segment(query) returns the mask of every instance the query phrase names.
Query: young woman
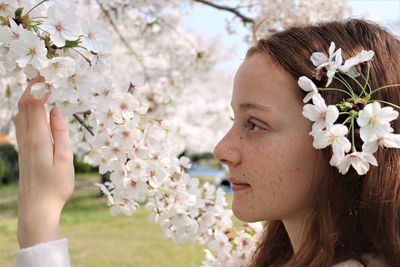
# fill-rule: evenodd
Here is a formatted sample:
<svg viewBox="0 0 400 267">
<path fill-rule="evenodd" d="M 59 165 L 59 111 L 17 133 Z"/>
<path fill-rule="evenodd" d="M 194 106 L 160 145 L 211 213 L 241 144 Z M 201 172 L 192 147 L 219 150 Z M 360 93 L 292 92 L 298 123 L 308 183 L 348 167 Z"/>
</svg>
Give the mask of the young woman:
<svg viewBox="0 0 400 267">
<path fill-rule="evenodd" d="M 322 52 L 327 55 L 331 54 L 328 49 L 333 41 L 341 50 L 344 60 L 355 56 L 363 50 L 372 50 L 376 53 L 372 61 L 357 66 L 359 72 L 366 74 L 369 86 L 373 88 L 400 83 L 400 41 L 381 27 L 363 20 L 351 20 L 343 22 L 332 22 L 314 26 L 294 27 L 259 40 L 249 51 L 235 78 L 232 99 L 232 106 L 235 116 L 233 126 L 216 147 L 214 153 L 217 159 L 228 166 L 233 192 L 233 211 L 238 218 L 245 221 L 267 221 L 266 230 L 251 262 L 251 266 L 400 266 L 400 150 L 396 148 L 380 148 L 375 154 L 377 167 L 373 166 L 363 175 L 351 167 L 343 176 L 333 164 L 331 149 L 317 150 L 310 134 L 312 123 L 303 116 L 303 100 L 305 93 L 297 86 L 299 77 L 306 76 L 319 87 L 325 87 L 328 79 L 326 71 L 328 67 L 317 69 L 309 57 L 315 52 Z M 50 115 L 50 131 L 47 126 L 43 101 L 34 100 L 29 93 L 33 80 L 19 101 L 19 111 L 15 118 L 20 155 L 20 178 L 18 232 L 18 239 L 21 249 L 17 254 L 17 266 L 69 266 L 68 251 L 66 240 L 59 240 L 58 231 L 61 210 L 73 193 L 74 179 L 71 151 L 66 123 L 58 109 L 53 109 Z M 362 92 L 356 81 L 349 79 L 333 79 L 329 87 L 337 90 L 321 90 L 321 94 L 327 104 L 337 105 L 347 98 L 346 91 L 348 87 L 354 88 L 354 95 Z M 384 101 L 394 106 L 400 106 L 400 86 L 383 89 L 373 95 L 375 100 Z M 362 145 L 359 140 L 360 130 L 353 128 L 356 141 L 352 146 L 360 151 Z M 397 118 L 390 126 L 395 134 L 400 133 L 400 123 Z M 366 104 L 360 100 L 351 107 L 362 109 Z M 37 261 L 49 261 L 52 265 L 38 265 Z"/>
</svg>

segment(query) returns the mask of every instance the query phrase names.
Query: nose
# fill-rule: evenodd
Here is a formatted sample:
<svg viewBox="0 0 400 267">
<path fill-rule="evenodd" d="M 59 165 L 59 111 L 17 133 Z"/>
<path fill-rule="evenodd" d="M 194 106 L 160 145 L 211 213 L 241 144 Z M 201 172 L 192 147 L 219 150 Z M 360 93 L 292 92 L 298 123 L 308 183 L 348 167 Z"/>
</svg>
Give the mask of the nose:
<svg viewBox="0 0 400 267">
<path fill-rule="evenodd" d="M 241 158 L 237 140 L 235 140 L 235 135 L 231 129 L 219 142 L 214 149 L 213 153 L 215 158 L 220 162 L 229 166 L 230 167 L 237 165 L 241 160 Z"/>
</svg>

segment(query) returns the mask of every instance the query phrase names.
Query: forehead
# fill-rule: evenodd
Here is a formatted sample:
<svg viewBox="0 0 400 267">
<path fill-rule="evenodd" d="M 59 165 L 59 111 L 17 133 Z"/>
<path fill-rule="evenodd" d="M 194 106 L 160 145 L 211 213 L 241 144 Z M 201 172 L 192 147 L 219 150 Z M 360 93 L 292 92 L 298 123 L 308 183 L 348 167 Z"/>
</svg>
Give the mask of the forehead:
<svg viewBox="0 0 400 267">
<path fill-rule="evenodd" d="M 267 55 L 256 53 L 245 60 L 237 71 L 234 82 L 232 100 L 233 107 L 238 106 L 242 103 L 254 103 L 267 106 L 275 107 L 292 105 L 294 104 L 301 105 L 301 97 L 297 83 L 289 73 L 270 59 Z"/>
</svg>

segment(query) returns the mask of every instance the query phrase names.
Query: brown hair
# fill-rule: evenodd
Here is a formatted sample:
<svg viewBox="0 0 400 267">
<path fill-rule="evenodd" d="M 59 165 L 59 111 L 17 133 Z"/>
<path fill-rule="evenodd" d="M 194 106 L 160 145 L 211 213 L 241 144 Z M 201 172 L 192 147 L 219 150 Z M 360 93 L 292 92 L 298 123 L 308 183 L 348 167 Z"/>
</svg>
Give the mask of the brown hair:
<svg viewBox="0 0 400 267">
<path fill-rule="evenodd" d="M 339 174 L 337 169 L 332 167 L 322 179 L 318 179 L 318 193 L 315 197 L 315 209 L 308 221 L 309 228 L 303 237 L 303 244 L 298 253 L 294 256 L 290 240 L 281 220 L 268 222 L 261 240 L 253 256 L 251 266 L 329 266 L 348 259 L 355 259 L 369 266 L 362 256 L 371 253 L 384 259 L 389 266 L 400 266 L 400 149 L 381 149 L 375 154 L 379 167 L 372 167 L 366 175 L 360 176 L 351 168 L 346 175 Z M 290 28 L 257 41 L 255 45 L 248 50 L 247 57 L 257 54 L 266 54 L 297 80 L 301 76 L 312 78 L 318 87 L 324 87 L 326 80 L 316 81 L 312 76 L 312 72 L 315 68 L 310 59 L 311 54 L 318 51 L 327 53 L 331 41 L 341 48 L 344 60 L 354 56 L 362 50 L 375 50 L 375 58 L 369 62 L 371 69 L 369 82 L 373 89 L 385 85 L 400 83 L 400 41 L 376 23 L 353 19 L 351 20 L 330 22 L 321 24 Z M 374 95 L 374 99 L 385 100 L 400 106 L 400 86 L 379 91 Z M 347 95 L 325 91 L 321 93 L 328 104 L 335 104 L 345 99 Z M 322 160 L 329 160 L 332 152 L 327 149 L 321 151 Z M 400 133 L 400 121 L 396 120 L 392 126 L 395 133 Z M 334 80 L 330 86 L 345 89 L 342 84 Z M 362 71 L 366 73 L 366 64 L 362 64 Z M 349 80 L 353 88 L 357 87 Z"/>
</svg>

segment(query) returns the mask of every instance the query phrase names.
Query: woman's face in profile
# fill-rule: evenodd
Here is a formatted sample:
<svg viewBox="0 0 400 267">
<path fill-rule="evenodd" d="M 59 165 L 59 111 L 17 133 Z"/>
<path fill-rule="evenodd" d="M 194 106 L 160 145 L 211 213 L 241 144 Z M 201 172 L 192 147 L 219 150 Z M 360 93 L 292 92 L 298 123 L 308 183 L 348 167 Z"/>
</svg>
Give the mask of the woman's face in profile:
<svg viewBox="0 0 400 267">
<path fill-rule="evenodd" d="M 244 221 L 284 220 L 308 212 L 313 208 L 313 178 L 322 176 L 314 172 L 315 168 L 324 164 L 318 162 L 318 152 L 312 145 L 312 137 L 308 134 L 311 130 L 311 122 L 302 116 L 303 105 L 296 81 L 280 67 L 263 54 L 254 54 L 245 60 L 237 72 L 234 82 L 232 100 L 232 106 L 234 114 L 234 124 L 215 148 L 214 153 L 217 159 L 228 165 L 233 192 L 233 212 L 240 219 Z"/>
</svg>

